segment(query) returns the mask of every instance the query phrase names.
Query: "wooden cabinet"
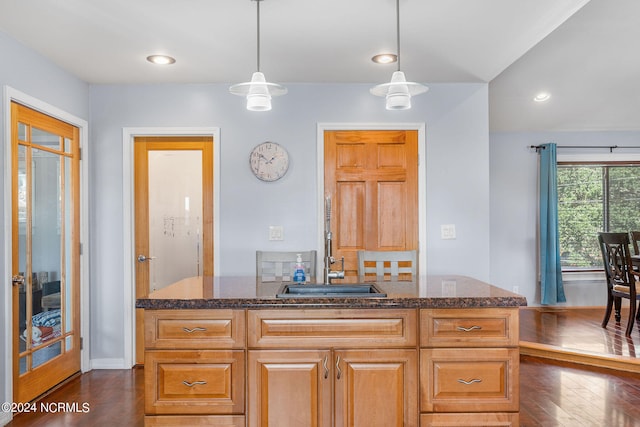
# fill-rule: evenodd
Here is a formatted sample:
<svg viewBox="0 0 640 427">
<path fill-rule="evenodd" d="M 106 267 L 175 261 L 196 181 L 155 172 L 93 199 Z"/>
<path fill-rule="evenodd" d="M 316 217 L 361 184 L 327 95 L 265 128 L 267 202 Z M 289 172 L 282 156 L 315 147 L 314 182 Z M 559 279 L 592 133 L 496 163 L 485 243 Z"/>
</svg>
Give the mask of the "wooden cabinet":
<svg viewBox="0 0 640 427">
<path fill-rule="evenodd" d="M 190 425 L 276 427 L 417 426 L 517 426 L 519 419 L 519 360 L 518 307 L 506 308 L 438 309 L 306 309 L 296 308 L 231 310 L 221 309 L 184 310 L 145 310 L 145 426 Z"/>
<path fill-rule="evenodd" d="M 380 349 L 375 351 L 359 350 L 334 350 L 335 360 L 334 382 L 335 386 L 335 426 L 377 426 L 384 427 L 417 425 L 417 414 L 418 402 L 417 393 L 418 387 L 417 352 L 412 349 Z"/>
<path fill-rule="evenodd" d="M 417 424 L 417 355 L 415 350 L 383 349 L 374 351 L 354 350 L 249 350 L 249 383 L 253 385 L 249 391 L 249 426 L 332 426 L 409 426 Z"/>
<path fill-rule="evenodd" d="M 248 348 L 320 348 L 324 347 L 367 348 L 415 347 L 417 340 L 417 315 L 415 309 L 278 309 L 274 310 L 248 310 Z"/>
<path fill-rule="evenodd" d="M 440 413 L 438 414 L 435 413 L 431 414 L 421 414 L 420 419 L 420 427 L 476 427 L 480 426 L 503 427 L 519 427 L 519 415 L 516 413 L 484 413 L 480 414 L 476 413 Z"/>
<path fill-rule="evenodd" d="M 415 426 L 418 422 L 418 355 L 416 349 L 417 327 L 415 309 L 401 310 L 257 310 L 248 312 L 250 330 L 249 339 L 249 384 L 254 385 L 249 389 L 248 420 L 250 426 L 298 426 L 302 425 L 329 426 Z M 305 349 L 320 345 L 325 347 L 320 349 Z"/>
<path fill-rule="evenodd" d="M 422 426 L 462 425 L 477 425 L 481 423 L 496 425 L 518 425 L 519 389 L 518 308 L 484 308 L 480 309 L 422 309 L 420 315 L 420 405 Z"/>
<path fill-rule="evenodd" d="M 260 426 L 289 427 L 306 426 L 330 427 L 332 423 L 332 390 L 330 372 L 331 356 L 329 350 L 250 350 L 248 358 L 249 399 L 248 418 L 249 426 Z"/>
<path fill-rule="evenodd" d="M 245 426 L 245 392 L 245 313 L 241 310 L 145 310 L 145 426 L 188 425 Z"/>
</svg>

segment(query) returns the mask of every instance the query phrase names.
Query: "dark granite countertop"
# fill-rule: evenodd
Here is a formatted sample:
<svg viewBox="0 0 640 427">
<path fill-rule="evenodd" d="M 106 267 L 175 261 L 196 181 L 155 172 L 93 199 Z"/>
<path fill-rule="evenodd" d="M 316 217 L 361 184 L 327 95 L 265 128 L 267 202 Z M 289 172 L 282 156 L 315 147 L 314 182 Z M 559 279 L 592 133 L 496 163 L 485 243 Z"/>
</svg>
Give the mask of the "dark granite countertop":
<svg viewBox="0 0 640 427">
<path fill-rule="evenodd" d="M 412 282 L 379 282 L 375 285 L 383 292 L 387 294 L 387 298 L 357 297 L 299 297 L 277 298 L 276 296 L 283 282 L 257 283 L 255 277 L 215 277 L 203 282 L 202 278 L 187 279 L 154 292 L 150 296 L 136 301 L 136 307 L 146 309 L 218 309 L 241 308 L 455 308 L 508 307 L 527 306 L 527 298 L 469 277 L 453 275 L 449 276 L 423 276 Z"/>
</svg>

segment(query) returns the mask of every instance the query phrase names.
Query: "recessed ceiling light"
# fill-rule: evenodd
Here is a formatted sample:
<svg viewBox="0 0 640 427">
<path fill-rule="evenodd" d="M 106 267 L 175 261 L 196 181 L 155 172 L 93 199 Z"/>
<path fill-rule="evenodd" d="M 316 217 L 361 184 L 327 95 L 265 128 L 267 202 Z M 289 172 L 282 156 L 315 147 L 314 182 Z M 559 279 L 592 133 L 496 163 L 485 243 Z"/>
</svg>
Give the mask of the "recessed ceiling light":
<svg viewBox="0 0 640 427">
<path fill-rule="evenodd" d="M 393 63 L 397 61 L 397 55 L 389 53 L 385 53 L 383 54 L 379 54 L 372 57 L 372 61 L 376 63 L 385 64 Z"/>
<path fill-rule="evenodd" d="M 549 93 L 545 92 L 542 92 L 538 94 L 532 99 L 536 102 L 543 102 L 549 100 L 551 96 Z"/>
<path fill-rule="evenodd" d="M 161 65 L 167 65 L 175 63 L 176 61 L 174 58 L 166 55 L 151 55 L 146 58 L 146 60 L 154 64 Z"/>
</svg>

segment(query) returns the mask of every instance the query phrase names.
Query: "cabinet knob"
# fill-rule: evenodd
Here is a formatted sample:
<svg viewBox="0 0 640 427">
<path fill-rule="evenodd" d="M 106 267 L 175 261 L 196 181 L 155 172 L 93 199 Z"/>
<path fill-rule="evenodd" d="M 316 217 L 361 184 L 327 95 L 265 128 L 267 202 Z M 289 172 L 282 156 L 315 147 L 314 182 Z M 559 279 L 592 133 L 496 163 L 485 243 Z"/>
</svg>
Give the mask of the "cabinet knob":
<svg viewBox="0 0 640 427">
<path fill-rule="evenodd" d="M 336 360 L 337 378 L 339 381 L 341 378 L 340 359 L 340 356 L 337 356 Z"/>
</svg>

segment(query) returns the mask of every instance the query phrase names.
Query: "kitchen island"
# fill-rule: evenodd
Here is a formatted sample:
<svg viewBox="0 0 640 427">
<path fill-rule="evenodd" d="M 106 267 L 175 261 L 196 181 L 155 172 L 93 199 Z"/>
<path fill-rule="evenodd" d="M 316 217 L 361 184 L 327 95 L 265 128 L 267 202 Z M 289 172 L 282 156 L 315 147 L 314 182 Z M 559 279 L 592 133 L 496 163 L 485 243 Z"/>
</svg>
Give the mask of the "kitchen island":
<svg viewBox="0 0 640 427">
<path fill-rule="evenodd" d="M 137 300 L 136 307 L 145 309 L 145 425 L 306 426 L 348 426 L 518 425 L 519 389 L 518 309 L 527 303 L 525 298 L 469 277 L 457 276 L 425 276 L 413 282 L 380 282 L 375 285 L 388 297 L 299 297 L 277 298 L 282 283 L 256 283 L 255 278 L 229 277 L 214 278 L 204 285 L 201 280 L 187 280 L 156 292 L 150 298 Z"/>
</svg>

